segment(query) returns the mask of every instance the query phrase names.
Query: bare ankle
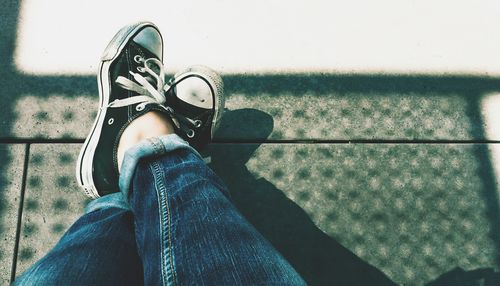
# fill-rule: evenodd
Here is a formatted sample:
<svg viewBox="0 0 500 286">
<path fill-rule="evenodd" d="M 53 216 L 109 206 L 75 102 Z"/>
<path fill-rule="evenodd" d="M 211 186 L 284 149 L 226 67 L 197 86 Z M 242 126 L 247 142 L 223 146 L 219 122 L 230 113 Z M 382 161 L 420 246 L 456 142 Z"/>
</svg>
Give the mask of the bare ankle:
<svg viewBox="0 0 500 286">
<path fill-rule="evenodd" d="M 160 113 L 155 111 L 151 111 L 137 118 L 131 122 L 129 126 L 127 126 L 120 138 L 117 151 L 118 167 L 120 171 L 121 165 L 125 153 L 128 149 L 144 139 L 161 136 L 162 135 L 173 134 L 174 132 L 173 124 L 171 119 Z"/>
</svg>

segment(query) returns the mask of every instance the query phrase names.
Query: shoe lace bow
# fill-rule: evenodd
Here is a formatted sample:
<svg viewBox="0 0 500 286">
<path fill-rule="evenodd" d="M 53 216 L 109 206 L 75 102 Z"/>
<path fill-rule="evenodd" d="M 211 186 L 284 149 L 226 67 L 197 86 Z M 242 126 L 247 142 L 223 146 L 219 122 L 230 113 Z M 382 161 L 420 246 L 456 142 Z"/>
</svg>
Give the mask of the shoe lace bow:
<svg viewBox="0 0 500 286">
<path fill-rule="evenodd" d="M 144 109 L 146 105 L 152 103 L 157 104 L 163 108 L 170 116 L 173 120 L 175 125 L 188 135 L 191 139 L 195 134 L 193 128 L 199 128 L 202 124 L 201 120 L 194 120 L 175 112 L 173 108 L 167 105 L 165 93 L 169 91 L 174 84 L 170 85 L 165 82 L 165 74 L 164 67 L 161 61 L 155 58 L 144 59 L 139 56 L 135 56 L 134 61 L 144 64 L 136 69 L 147 77 L 129 70 L 129 73 L 135 81 L 123 76 L 118 76 L 115 82 L 121 87 L 127 90 L 135 92 L 139 95 L 123 99 L 117 99 L 109 103 L 107 107 L 112 108 L 122 107 L 137 104 L 136 110 L 140 111 Z M 150 82 L 156 82 L 155 86 Z"/>
</svg>

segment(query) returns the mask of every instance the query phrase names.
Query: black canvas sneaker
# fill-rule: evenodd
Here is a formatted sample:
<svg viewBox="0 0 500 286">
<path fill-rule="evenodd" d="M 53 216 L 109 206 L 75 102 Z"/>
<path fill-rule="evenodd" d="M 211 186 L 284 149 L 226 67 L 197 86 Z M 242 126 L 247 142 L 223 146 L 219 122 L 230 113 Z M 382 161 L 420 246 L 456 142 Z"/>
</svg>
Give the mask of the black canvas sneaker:
<svg viewBox="0 0 500 286">
<path fill-rule="evenodd" d="M 165 83 L 165 74 L 162 62 L 163 54 L 163 44 L 160 32 L 154 24 L 147 22 L 141 22 L 122 28 L 109 43 L 101 59 L 97 76 L 100 101 L 100 107 L 92 129 L 81 149 L 76 168 L 77 181 L 89 197 L 96 198 L 119 191 L 118 182 L 119 176 L 117 158 L 117 150 L 120 137 L 127 126 L 136 118 L 150 111 L 157 110 L 173 119 L 175 132 L 196 148 L 200 148 L 207 144 L 212 138 L 222 114 L 224 104 L 222 80 L 219 75 L 205 67 L 195 66 L 177 74 L 168 83 Z"/>
<path fill-rule="evenodd" d="M 223 92 L 223 83 L 221 78 L 216 72 L 209 68 L 204 66 L 196 65 L 188 68 L 175 74 L 165 87 L 166 91 L 166 110 L 170 109 L 170 113 L 174 112 L 180 116 L 173 116 L 172 118 L 176 132 L 192 146 L 197 149 L 200 149 L 210 142 L 213 137 L 222 116 L 224 108 L 225 100 Z M 186 119 L 195 125 L 186 124 L 182 124 Z"/>
</svg>

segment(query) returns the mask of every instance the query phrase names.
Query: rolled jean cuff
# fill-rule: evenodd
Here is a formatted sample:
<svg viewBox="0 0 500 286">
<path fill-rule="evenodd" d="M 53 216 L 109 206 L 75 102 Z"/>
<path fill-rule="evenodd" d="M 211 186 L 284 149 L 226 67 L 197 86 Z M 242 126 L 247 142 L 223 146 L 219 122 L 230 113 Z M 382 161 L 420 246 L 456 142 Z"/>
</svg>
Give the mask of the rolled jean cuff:
<svg viewBox="0 0 500 286">
<path fill-rule="evenodd" d="M 119 187 L 124 198 L 127 200 L 129 194 L 130 188 L 137 164 L 139 163 L 140 159 L 150 157 L 157 157 L 168 153 L 178 149 L 189 149 L 200 157 L 202 156 L 184 140 L 176 134 L 169 134 L 161 136 L 145 139 L 132 147 L 125 152 L 123 161 L 121 167 L 121 171 L 119 179 Z"/>
<path fill-rule="evenodd" d="M 123 197 L 123 195 L 120 191 L 119 193 L 115 193 L 106 195 L 89 202 L 85 208 L 85 213 L 89 213 L 96 210 L 100 209 L 113 207 L 122 209 L 129 210 L 130 208 L 127 202 Z"/>
</svg>

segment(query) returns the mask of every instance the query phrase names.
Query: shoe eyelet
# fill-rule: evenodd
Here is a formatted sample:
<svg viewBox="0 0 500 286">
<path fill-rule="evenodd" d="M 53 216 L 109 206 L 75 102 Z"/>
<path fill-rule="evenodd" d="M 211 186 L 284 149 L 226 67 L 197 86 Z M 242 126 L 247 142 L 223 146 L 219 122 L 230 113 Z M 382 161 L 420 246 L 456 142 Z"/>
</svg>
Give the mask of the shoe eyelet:
<svg viewBox="0 0 500 286">
<path fill-rule="evenodd" d="M 145 72 L 145 68 L 143 67 L 138 66 L 136 69 L 140 72 L 142 73 Z"/>
<path fill-rule="evenodd" d="M 194 123 L 195 128 L 200 128 L 202 125 L 202 121 L 200 120 L 195 120 Z"/>
<path fill-rule="evenodd" d="M 188 129 L 186 132 L 187 137 L 189 138 L 193 138 L 195 136 L 195 132 L 191 129 Z"/>
<path fill-rule="evenodd" d="M 108 121 L 108 125 L 112 125 L 114 122 L 114 118 L 110 118 Z"/>
<path fill-rule="evenodd" d="M 141 63 L 145 60 L 139 55 L 135 55 L 134 58 L 133 58 L 136 63 Z"/>
<path fill-rule="evenodd" d="M 146 105 L 140 104 L 138 105 L 137 105 L 135 109 L 137 110 L 135 111 L 140 111 L 144 110 L 145 106 Z"/>
</svg>

